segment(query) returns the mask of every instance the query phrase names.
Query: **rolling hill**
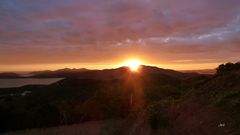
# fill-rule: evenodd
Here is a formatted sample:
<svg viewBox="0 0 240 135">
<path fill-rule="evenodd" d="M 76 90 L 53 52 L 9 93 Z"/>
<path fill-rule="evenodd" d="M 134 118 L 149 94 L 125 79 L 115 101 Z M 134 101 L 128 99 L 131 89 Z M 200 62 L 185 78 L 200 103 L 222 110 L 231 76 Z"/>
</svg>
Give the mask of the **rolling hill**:
<svg viewBox="0 0 240 135">
<path fill-rule="evenodd" d="M 124 67 L 116 69 L 88 71 L 81 72 L 77 74 L 50 85 L 32 85 L 16 88 L 0 89 L 0 122 L 1 132 L 37 128 L 46 128 L 60 126 L 64 129 L 72 127 L 62 125 L 80 124 L 76 128 L 82 128 L 86 122 L 94 122 L 101 123 L 106 120 L 116 121 L 121 120 L 110 134 L 117 130 L 119 134 L 129 134 L 133 135 L 142 134 L 189 135 L 200 135 L 207 134 L 211 135 L 215 134 L 219 135 L 223 135 L 227 134 L 236 135 L 240 132 L 240 112 L 239 108 L 240 102 L 240 69 L 235 65 L 239 64 L 237 63 L 230 66 L 226 65 L 218 66 L 216 75 L 210 75 L 188 74 L 170 70 L 166 70 L 155 67 L 151 67 L 143 66 L 138 74 L 130 72 L 128 68 Z M 54 130 L 50 129 L 44 129 L 43 133 L 47 134 Z M 39 130 L 34 130 L 30 132 L 36 132 Z M 107 130 L 106 128 L 101 130 Z"/>
<path fill-rule="evenodd" d="M 115 79 L 124 77 L 124 75 L 130 72 L 128 67 L 119 67 L 121 68 L 111 69 L 98 70 L 78 69 L 64 69 L 53 71 L 44 71 L 32 72 L 32 76 L 29 77 L 36 78 L 73 78 L 92 79 Z M 155 67 L 142 65 L 140 68 L 140 72 L 141 72 L 144 74 L 160 74 L 167 75 L 183 79 L 192 77 L 200 75 L 196 73 L 184 73 L 168 69 L 166 69 Z"/>
<path fill-rule="evenodd" d="M 19 74 L 11 72 L 2 72 L 4 73 L 0 73 L 0 79 L 7 79 L 16 78 L 20 78 L 21 76 Z"/>
</svg>

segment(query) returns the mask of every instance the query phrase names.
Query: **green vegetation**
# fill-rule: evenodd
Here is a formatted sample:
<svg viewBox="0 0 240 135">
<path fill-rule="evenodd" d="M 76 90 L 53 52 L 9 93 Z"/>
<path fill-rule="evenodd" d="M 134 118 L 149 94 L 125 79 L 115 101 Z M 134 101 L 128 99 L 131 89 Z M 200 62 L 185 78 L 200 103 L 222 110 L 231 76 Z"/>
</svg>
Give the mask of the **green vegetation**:
<svg viewBox="0 0 240 135">
<path fill-rule="evenodd" d="M 152 128 L 155 130 L 159 128 L 167 128 L 165 127 L 169 126 L 168 118 L 166 112 L 167 112 L 167 108 L 172 105 L 173 101 L 172 99 L 164 99 L 166 100 L 162 100 L 158 102 L 153 102 L 155 103 L 150 104 L 147 110 L 147 114 L 149 122 Z"/>
<path fill-rule="evenodd" d="M 37 128 L 51 127 L 92 121 L 112 119 L 141 119 L 145 121 L 144 124 L 149 124 L 152 130 L 157 133 L 159 131 L 169 134 L 174 132 L 181 135 L 191 133 L 196 135 L 201 127 L 202 132 L 213 132 L 220 135 L 228 131 L 234 134 L 239 132 L 240 116 L 240 76 L 238 68 L 235 67 L 239 63 L 231 65 L 235 68 L 229 68 L 229 64 L 225 64 L 227 68 L 219 66 L 217 75 L 200 75 L 185 79 L 162 74 L 151 73 L 133 74 L 124 74 L 123 78 L 99 79 L 91 79 L 67 78 L 56 83 L 47 86 L 41 85 L 26 86 L 18 88 L 14 88 L 0 89 L 0 132 Z M 222 131 L 220 127 L 225 124 L 227 125 L 226 130 Z"/>
</svg>

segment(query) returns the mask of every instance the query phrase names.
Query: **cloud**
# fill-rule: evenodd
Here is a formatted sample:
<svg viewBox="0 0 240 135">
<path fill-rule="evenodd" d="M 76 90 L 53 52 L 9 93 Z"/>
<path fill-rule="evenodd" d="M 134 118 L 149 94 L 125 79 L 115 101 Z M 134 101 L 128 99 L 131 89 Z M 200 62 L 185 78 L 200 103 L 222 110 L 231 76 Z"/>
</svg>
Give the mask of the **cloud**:
<svg viewBox="0 0 240 135">
<path fill-rule="evenodd" d="M 41 63 L 47 57 L 43 54 L 49 54 L 49 49 L 54 55 L 53 62 L 62 55 L 68 52 L 65 61 L 71 58 L 71 61 L 84 61 L 84 59 L 91 60 L 97 57 L 102 57 L 98 59 L 105 59 L 107 55 L 113 55 L 113 57 L 123 54 L 127 52 L 140 53 L 154 57 L 155 59 L 162 58 L 175 60 L 178 56 L 184 60 L 189 57 L 197 58 L 204 57 L 207 59 L 221 59 L 225 53 L 230 55 L 227 57 L 238 57 L 240 39 L 239 35 L 240 31 L 240 2 L 236 0 L 200 0 L 184 0 L 180 1 L 176 0 L 113 0 L 43 0 L 39 1 L 35 0 L 0 0 L 0 46 L 2 49 L 0 51 L 1 60 L 5 62 L 4 57 L 12 57 L 11 63 L 16 61 L 14 59 L 29 51 L 32 51 L 31 55 L 40 59 L 42 57 Z M 220 53 L 212 54 L 213 50 Z M 164 56 L 158 56 L 158 51 Z M 41 49 L 41 53 L 37 52 Z"/>
</svg>

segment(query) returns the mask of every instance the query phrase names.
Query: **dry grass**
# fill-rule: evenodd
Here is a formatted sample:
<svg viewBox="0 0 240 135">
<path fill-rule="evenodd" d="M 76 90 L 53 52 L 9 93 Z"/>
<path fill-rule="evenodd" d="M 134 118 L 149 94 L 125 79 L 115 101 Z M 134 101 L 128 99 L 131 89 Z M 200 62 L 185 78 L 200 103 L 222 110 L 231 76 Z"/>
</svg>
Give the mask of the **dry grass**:
<svg viewBox="0 0 240 135">
<path fill-rule="evenodd" d="M 44 129 L 34 129 L 21 131 L 11 132 L 5 133 L 1 135 L 117 135 L 119 131 L 119 127 L 122 125 L 123 120 L 105 120 L 103 121 L 97 121 L 89 122 L 73 125 L 57 127 L 55 127 Z"/>
</svg>

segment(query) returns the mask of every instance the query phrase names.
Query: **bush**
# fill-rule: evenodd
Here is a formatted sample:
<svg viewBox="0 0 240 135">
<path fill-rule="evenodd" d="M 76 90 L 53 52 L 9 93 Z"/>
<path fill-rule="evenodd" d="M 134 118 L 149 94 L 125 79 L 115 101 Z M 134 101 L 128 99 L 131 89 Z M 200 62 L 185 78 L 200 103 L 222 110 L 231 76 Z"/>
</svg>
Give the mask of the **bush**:
<svg viewBox="0 0 240 135">
<path fill-rule="evenodd" d="M 228 63 L 219 65 L 217 69 L 215 70 L 217 70 L 217 74 L 220 74 L 232 71 L 240 70 L 240 62 L 236 62 L 238 63 L 233 64 L 235 63 Z"/>
<path fill-rule="evenodd" d="M 157 130 L 155 129 L 161 128 L 165 128 L 169 125 L 168 120 L 166 114 L 167 114 L 166 112 L 166 108 L 164 104 L 163 106 L 161 102 L 159 102 L 154 104 L 153 104 L 149 106 L 147 110 L 148 118 L 150 124 L 152 129 Z"/>
</svg>

